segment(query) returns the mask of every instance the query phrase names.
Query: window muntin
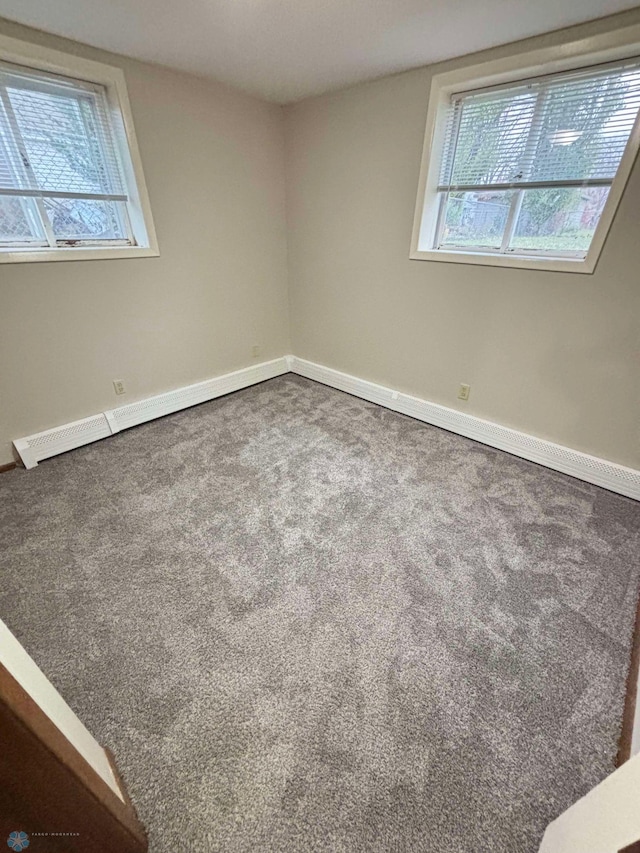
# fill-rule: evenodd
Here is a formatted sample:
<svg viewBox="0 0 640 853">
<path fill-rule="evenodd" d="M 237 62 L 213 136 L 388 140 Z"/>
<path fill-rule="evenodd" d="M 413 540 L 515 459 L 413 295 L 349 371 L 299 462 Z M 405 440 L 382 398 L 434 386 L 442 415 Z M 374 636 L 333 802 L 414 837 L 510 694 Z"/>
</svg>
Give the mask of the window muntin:
<svg viewBox="0 0 640 853">
<path fill-rule="evenodd" d="M 452 95 L 448 104 L 436 197 L 437 213 L 431 249 L 448 252 L 468 252 L 530 257 L 585 259 L 640 108 L 640 60 L 630 60 L 613 64 L 557 74 L 486 89 Z"/>
<path fill-rule="evenodd" d="M 129 215 L 129 197 L 111 122 L 111 116 L 105 87 L 0 62 L 0 249 L 35 249 L 42 248 L 136 246 Z"/>
</svg>

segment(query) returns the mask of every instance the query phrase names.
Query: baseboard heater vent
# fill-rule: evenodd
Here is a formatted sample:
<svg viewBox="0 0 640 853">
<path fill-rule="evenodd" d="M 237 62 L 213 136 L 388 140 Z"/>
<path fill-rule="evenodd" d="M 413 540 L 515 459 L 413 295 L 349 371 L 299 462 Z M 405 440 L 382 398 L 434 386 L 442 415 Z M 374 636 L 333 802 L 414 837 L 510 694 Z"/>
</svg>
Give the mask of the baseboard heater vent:
<svg viewBox="0 0 640 853">
<path fill-rule="evenodd" d="M 111 435 L 111 431 L 106 415 L 102 413 L 14 441 L 14 446 L 19 454 L 26 468 L 33 468 L 41 461 L 52 456 L 60 454 Z"/>
<path fill-rule="evenodd" d="M 33 468 L 42 460 L 109 436 L 122 430 L 224 395 L 285 373 L 290 370 L 290 357 L 283 357 L 161 394 L 33 435 L 15 440 L 13 444 L 26 468 Z"/>
</svg>

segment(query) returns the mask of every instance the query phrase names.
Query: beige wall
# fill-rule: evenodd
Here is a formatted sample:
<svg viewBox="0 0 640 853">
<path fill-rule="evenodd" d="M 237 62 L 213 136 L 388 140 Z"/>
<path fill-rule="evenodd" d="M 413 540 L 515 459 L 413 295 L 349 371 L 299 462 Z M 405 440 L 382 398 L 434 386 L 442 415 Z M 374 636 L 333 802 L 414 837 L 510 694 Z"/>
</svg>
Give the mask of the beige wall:
<svg viewBox="0 0 640 853">
<path fill-rule="evenodd" d="M 161 254 L 160 258 L 0 265 L 0 464 L 12 460 L 10 441 L 108 408 L 252 364 L 252 345 L 261 346 L 259 362 L 290 352 L 287 312 L 282 110 L 212 82 L 108 54 L 0 21 L 0 32 L 116 65 L 124 68 Z M 114 397 L 112 379 L 125 380 L 127 396 Z"/>
<path fill-rule="evenodd" d="M 298 356 L 632 467 L 640 467 L 638 432 L 640 418 L 640 169 L 637 163 L 596 271 L 592 276 L 408 260 L 431 73 L 528 48 L 553 43 L 606 28 L 602 23 L 530 40 L 513 46 L 383 79 L 286 108 L 289 268 L 293 350 Z M 471 383 L 471 399 L 465 404 L 455 398 L 459 382 Z M 640 11 L 608 19 L 615 22 L 640 21 Z"/>
</svg>

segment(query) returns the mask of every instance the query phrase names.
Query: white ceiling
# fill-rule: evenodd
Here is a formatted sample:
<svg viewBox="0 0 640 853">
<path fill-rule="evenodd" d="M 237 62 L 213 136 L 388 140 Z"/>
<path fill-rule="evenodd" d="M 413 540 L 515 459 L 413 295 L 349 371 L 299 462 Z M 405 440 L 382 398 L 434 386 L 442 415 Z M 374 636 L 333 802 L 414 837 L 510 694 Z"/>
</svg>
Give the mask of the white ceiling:
<svg viewBox="0 0 640 853">
<path fill-rule="evenodd" d="M 269 100 L 285 103 L 382 75 L 438 61 L 634 7 L 638 0 L 48 0 L 0 0 L 0 16 L 126 55 L 163 64 L 221 80 Z"/>
</svg>

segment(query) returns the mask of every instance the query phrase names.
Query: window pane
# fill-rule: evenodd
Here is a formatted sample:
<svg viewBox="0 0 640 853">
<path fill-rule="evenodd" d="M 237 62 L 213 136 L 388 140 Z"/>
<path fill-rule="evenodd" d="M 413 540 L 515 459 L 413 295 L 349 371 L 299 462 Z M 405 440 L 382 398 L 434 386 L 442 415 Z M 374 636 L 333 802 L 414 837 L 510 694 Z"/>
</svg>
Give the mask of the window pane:
<svg viewBox="0 0 640 853">
<path fill-rule="evenodd" d="M 469 99 L 459 106 L 460 116 L 457 136 L 450 137 L 449 148 L 443 161 L 441 183 L 450 185 L 463 184 L 485 184 L 511 182 L 518 171 L 529 136 L 537 96 L 526 89 L 515 94 L 509 91 L 482 97 Z"/>
<path fill-rule="evenodd" d="M 18 188 L 25 185 L 23 179 L 24 168 L 10 130 L 3 107 L 2 101 L 0 103 L 0 185 L 6 188 Z"/>
<path fill-rule="evenodd" d="M 578 181 L 590 178 L 613 179 L 633 128 L 640 105 L 640 69 L 635 61 L 629 66 L 562 73 L 550 80 L 522 82 L 511 87 L 453 96 L 447 119 L 446 136 L 439 182 L 441 188 L 499 184 L 527 181 Z"/>
<path fill-rule="evenodd" d="M 523 201 L 513 237 L 510 244 L 510 249 L 529 249 L 553 252 L 566 251 L 587 252 L 609 192 L 607 187 L 596 188 L 546 189 L 526 190 L 523 194 Z"/>
<path fill-rule="evenodd" d="M 536 131 L 537 143 L 530 156 L 530 163 L 525 171 L 529 179 L 539 181 L 596 178 L 612 178 L 616 172 L 635 122 L 640 102 L 640 72 L 636 70 L 602 72 L 580 83 L 573 81 L 562 82 L 562 76 L 550 84 L 544 98 L 544 108 Z"/>
<path fill-rule="evenodd" d="M 33 205 L 33 201 L 11 196 L 0 196 L 0 243 L 13 242 L 44 241 L 44 234 L 42 234 L 41 227 L 36 217 L 29 215 L 29 208 Z"/>
<path fill-rule="evenodd" d="M 56 238 L 62 240 L 101 240 L 126 239 L 126 234 L 122 222 L 122 215 L 118 209 L 123 203 L 81 199 L 45 199 L 44 204 Z"/>
<path fill-rule="evenodd" d="M 500 248 L 513 194 L 511 191 L 485 191 L 481 192 L 461 192 L 449 193 L 445 203 L 444 222 L 439 247 L 473 246 L 481 248 Z"/>
<path fill-rule="evenodd" d="M 43 189 L 92 193 L 108 193 L 120 189 L 113 186 L 116 169 L 108 167 L 96 109 L 96 100 L 89 95 L 77 94 L 62 95 L 37 90 L 8 87 L 7 90 L 38 186 Z"/>
</svg>

